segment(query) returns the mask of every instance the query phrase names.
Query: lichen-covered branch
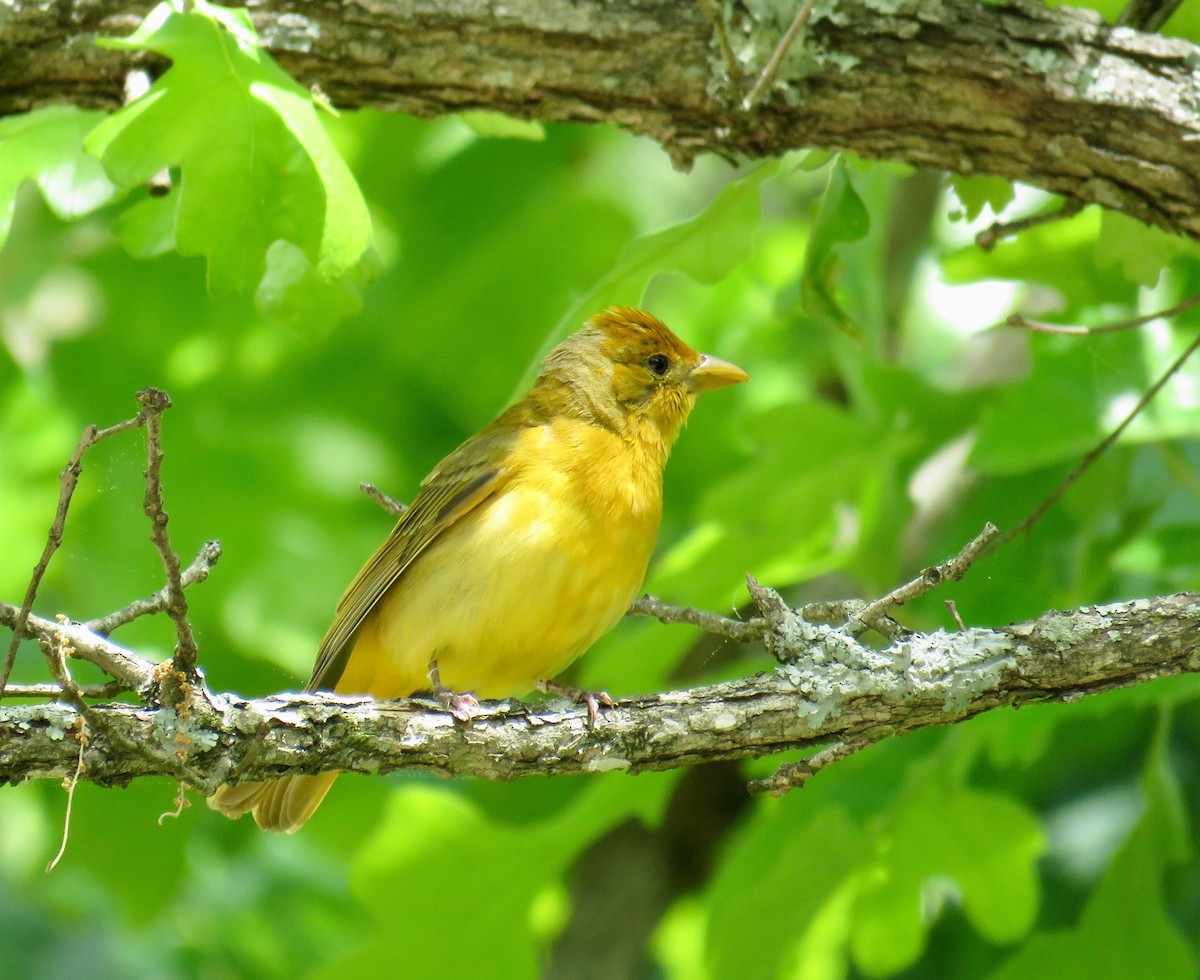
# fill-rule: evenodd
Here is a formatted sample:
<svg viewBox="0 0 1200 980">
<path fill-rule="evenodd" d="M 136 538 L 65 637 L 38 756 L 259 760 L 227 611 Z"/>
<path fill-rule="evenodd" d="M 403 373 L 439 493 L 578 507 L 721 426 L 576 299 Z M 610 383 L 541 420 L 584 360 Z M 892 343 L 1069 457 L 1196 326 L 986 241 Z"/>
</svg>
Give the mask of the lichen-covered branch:
<svg viewBox="0 0 1200 980">
<path fill-rule="evenodd" d="M 784 665 L 775 671 L 725 683 L 616 701 L 591 730 L 584 706 L 489 704 L 469 723 L 460 722 L 428 700 L 378 702 L 365 698 L 288 694 L 252 700 L 191 688 L 191 698 L 175 708 L 113 703 L 90 706 L 90 741 L 83 751 L 83 779 L 118 785 L 147 774 L 186 778 L 206 793 L 231 777 L 262 780 L 291 771 L 341 770 L 374 773 L 408 767 L 492 779 L 594 772 L 664 770 L 710 761 L 762 756 L 797 749 L 811 754 L 808 768 L 814 770 L 858 747 L 890 735 L 956 722 L 996 707 L 1078 697 L 1200 669 L 1200 595 L 1185 593 L 1046 615 L 1008 628 L 907 635 L 884 650 L 869 649 L 844 629 L 808 623 L 789 610 L 772 617 L 765 642 Z M 0 704 L 0 780 L 63 779 L 79 769 L 81 744 L 73 737 L 79 709 L 67 704 Z M 77 653 L 97 647 L 113 662 L 113 644 L 73 626 L 69 642 Z M 794 772 L 752 788 L 779 792 L 797 781 Z M 34 617 L 29 621 L 36 630 L 56 629 L 58 624 Z M 0 621 L 5 621 L 13 607 L 0 605 Z M 129 681 L 147 671 L 125 668 Z"/>
<path fill-rule="evenodd" d="M 681 166 L 702 152 L 758 157 L 806 145 L 963 173 L 996 174 L 1038 185 L 1078 203 L 1096 203 L 1173 231 L 1200 238 L 1200 76 L 1194 69 L 1200 50 L 1185 41 L 1108 25 L 1094 13 L 1027 0 L 983 4 L 973 0 L 896 0 L 819 4 L 753 112 L 741 104 L 792 19 L 786 5 L 729 6 L 722 45 L 704 4 L 664 0 L 514 0 L 501 6 L 479 0 L 416 0 L 403 4 L 311 0 L 248 0 L 256 23 L 272 53 L 302 83 L 319 87 L 342 107 L 369 106 L 430 116 L 482 107 L 542 120 L 605 121 L 657 139 Z M 0 0 L 0 115 L 56 101 L 116 107 L 134 55 L 95 48 L 94 36 L 128 34 L 151 5 L 150 0 L 87 0 L 50 4 L 37 0 Z M 733 50 L 742 61 L 736 79 L 728 76 L 728 56 Z"/>
</svg>

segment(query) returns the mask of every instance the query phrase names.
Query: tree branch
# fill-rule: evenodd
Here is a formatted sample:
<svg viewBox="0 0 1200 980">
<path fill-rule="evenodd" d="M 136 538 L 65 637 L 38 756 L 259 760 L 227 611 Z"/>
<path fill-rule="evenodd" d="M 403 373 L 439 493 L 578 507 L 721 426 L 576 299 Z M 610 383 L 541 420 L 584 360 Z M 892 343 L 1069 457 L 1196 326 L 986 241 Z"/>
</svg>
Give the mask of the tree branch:
<svg viewBox="0 0 1200 980">
<path fill-rule="evenodd" d="M 1193 71 L 1200 49 L 1184 41 L 1108 25 L 1095 13 L 1026 0 L 984 5 L 973 0 L 895 0 L 887 5 L 843 3 L 813 18 L 781 64 L 764 102 L 751 114 L 738 108 L 747 83 L 758 76 L 788 25 L 735 3 L 724 31 L 744 60 L 740 77 L 730 80 L 705 5 L 663 0 L 515 0 L 501 8 L 481 0 L 418 0 L 402 5 L 248 0 L 256 23 L 271 52 L 301 83 L 318 86 L 340 107 L 368 106 L 429 116 L 484 107 L 523 117 L 581 122 L 606 121 L 658 140 L 681 168 L 702 152 L 759 157 L 806 145 L 963 173 L 994 174 L 1039 186 L 1080 204 L 1097 203 L 1175 232 L 1200 238 L 1199 75 Z M 151 5 L 147 0 L 79 0 L 65 4 L 3 0 L 5 30 L 0 39 L 0 115 L 63 100 L 86 106 L 118 106 L 126 71 L 145 61 L 127 52 L 98 50 L 94 36 L 127 34 Z"/>
<path fill-rule="evenodd" d="M 779 793 L 822 765 L 888 735 L 949 724 L 995 708 L 1051 700 L 1066 700 L 1185 672 L 1200 672 L 1200 595 L 1185 593 L 1044 615 L 1010 628 L 910 634 L 882 651 L 863 646 L 846 631 L 808 623 L 792 610 L 776 611 L 764 639 L 784 665 L 773 672 L 683 691 L 619 700 L 590 731 L 586 707 L 488 702 L 469 724 L 459 723 L 429 700 L 410 699 L 388 702 L 324 695 L 283 694 L 251 701 L 192 688 L 193 698 L 179 709 L 118 703 L 89 706 L 90 716 L 104 724 L 91 726 L 80 778 L 103 784 L 123 784 L 143 775 L 185 776 L 207 793 L 231 776 L 256 781 L 290 772 L 351 771 L 373 773 L 409 768 L 495 779 L 622 770 L 635 773 L 801 750 L 810 758 L 751 788 Z M 0 706 L 0 781 L 69 777 L 80 769 L 80 745 L 69 734 L 77 730 L 79 710 L 67 703 Z M 76 656 L 102 655 L 106 662 L 142 664 L 122 671 L 132 679 L 153 666 L 80 627 L 30 617 L 31 630 L 64 632 Z M 2 605 L 0 622 L 14 617 L 15 607 Z M 138 744 L 154 751 L 131 751 Z"/>
</svg>

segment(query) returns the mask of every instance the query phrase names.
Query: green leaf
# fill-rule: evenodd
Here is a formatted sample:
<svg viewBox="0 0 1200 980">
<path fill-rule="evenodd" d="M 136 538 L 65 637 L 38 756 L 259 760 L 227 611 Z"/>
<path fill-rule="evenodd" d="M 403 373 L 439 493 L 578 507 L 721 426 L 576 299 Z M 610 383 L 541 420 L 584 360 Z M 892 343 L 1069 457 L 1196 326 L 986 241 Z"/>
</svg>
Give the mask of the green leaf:
<svg viewBox="0 0 1200 980">
<path fill-rule="evenodd" d="M 1145 383 L 1139 338 L 1130 332 L 1093 338 L 1085 345 L 1065 338 L 1037 338 L 1032 347 L 1033 368 L 1027 380 L 1004 387 L 995 403 L 981 413 L 978 439 L 971 453 L 971 462 L 991 473 L 1024 473 L 1049 464 L 1075 458 L 1092 448 L 1121 416 L 1113 417 L 1115 400 L 1142 389 Z M 1097 372 L 1097 362 L 1105 364 L 1106 372 Z"/>
<path fill-rule="evenodd" d="M 1140 782 L 1147 809 L 1122 848 L 1115 854 L 1084 909 L 1076 928 L 1042 932 L 1032 937 L 1021 950 L 991 975 L 991 980 L 1015 980 L 1032 976 L 1091 976 L 1114 980 L 1139 980 L 1148 976 L 1160 980 L 1182 980 L 1196 976 L 1197 963 L 1191 948 L 1172 921 L 1163 897 L 1163 872 L 1188 857 L 1187 833 L 1179 789 L 1165 753 L 1165 727 L 1163 723 Z"/>
<path fill-rule="evenodd" d="M 545 128 L 539 121 L 519 119 L 499 112 L 480 110 L 473 110 L 458 114 L 458 118 L 479 136 L 490 138 L 514 138 L 540 142 L 545 140 Z"/>
<path fill-rule="evenodd" d="M 850 317 L 838 300 L 837 289 L 846 270 L 845 261 L 834 251 L 838 245 L 859 240 L 865 236 L 870 226 L 870 219 L 862 200 L 855 191 L 848 177 L 844 160 L 840 157 L 832 166 L 824 194 L 816 207 L 801 279 L 801 302 L 804 310 L 820 322 L 837 329 L 860 343 L 864 338 L 862 328 Z"/>
<path fill-rule="evenodd" d="M 545 355 L 555 344 L 580 327 L 587 316 L 613 303 L 638 304 L 648 284 L 655 276 L 665 272 L 677 272 L 705 285 L 717 283 L 752 255 L 761 222 L 760 188 L 763 182 L 778 170 L 778 161 L 763 162 L 744 176 L 730 182 L 704 210 L 692 219 L 631 241 L 622 249 L 613 268 L 573 304 L 552 330 L 515 390 L 514 397 L 519 396 L 533 380 Z"/>
<path fill-rule="evenodd" d="M 592 840 L 611 827 L 633 817 L 650 826 L 656 823 L 675 779 L 663 773 L 632 782 L 624 773 L 596 777 L 564 808 L 539 821 L 496 823 L 469 800 L 438 788 L 409 784 L 396 791 L 379 829 L 363 844 L 351 876 L 351 890 L 380 925 L 375 942 L 338 964 L 327 976 L 348 976 L 354 968 L 402 962 L 411 975 L 436 974 L 445 966 L 448 949 L 463 963 L 503 963 L 506 976 L 534 976 L 539 943 L 538 924 L 548 913 L 537 906 L 547 899 L 564 903 L 562 876 L 577 854 Z M 398 899 L 419 882 L 420 900 L 404 903 L 405 928 L 393 929 Z M 487 882 L 486 901 L 471 901 L 472 880 Z M 460 928 L 466 914 L 470 928 Z"/>
<path fill-rule="evenodd" d="M 112 199 L 116 191 L 98 162 L 83 151 L 83 139 L 104 117 L 102 113 L 85 111 L 69 106 L 52 106 L 0 119 L 0 247 L 4 244 L 10 229 L 17 190 L 27 180 L 35 180 L 50 210 L 63 219 L 73 219 L 98 208 Z"/>
<path fill-rule="evenodd" d="M 1013 189 L 1012 182 L 1006 178 L 991 176 L 974 176 L 954 175 L 951 179 L 951 186 L 962 205 L 965 213 L 966 220 L 973 221 L 980 215 L 984 206 L 988 207 L 994 215 L 998 215 L 1013 200 Z"/>
<path fill-rule="evenodd" d="M 365 252 L 370 240 L 370 221 L 365 202 L 353 177 L 340 155 L 333 146 L 316 113 L 312 97 L 289 80 L 284 84 L 257 82 L 250 87 L 255 97 L 273 108 L 306 153 L 319 178 L 325 196 L 322 233 L 316 265 L 318 274 L 328 280 L 337 279 L 349 271 Z"/>
<path fill-rule="evenodd" d="M 860 862 L 869 842 L 841 808 L 825 806 L 801 817 L 796 801 L 763 801 L 749 825 L 735 836 L 711 888 L 706 955 L 712 977 L 779 977 L 786 961 L 827 906 L 833 905 L 844 921 L 848 911 L 836 899 Z"/>
<path fill-rule="evenodd" d="M 277 240 L 268 248 L 266 269 L 255 293 L 255 307 L 265 319 L 288 327 L 299 333 L 312 334 L 360 311 L 362 305 L 361 287 L 366 273 L 357 274 L 353 271 L 336 280 L 330 281 L 320 276 L 302 250 L 286 240 Z"/>
<path fill-rule="evenodd" d="M 654 569 L 648 588 L 660 595 L 687 595 L 692 602 L 722 606 L 745 599 L 744 585 L 729 576 L 729 569 L 752 569 L 767 581 L 793 581 L 812 578 L 836 568 L 856 539 L 845 530 L 847 519 L 858 527 L 871 522 L 877 492 L 880 461 L 893 458 L 904 445 L 903 439 L 883 434 L 854 415 L 821 401 L 776 407 L 744 422 L 746 435 L 761 447 L 758 466 L 739 470 L 717 481 L 702 494 L 691 531 L 664 555 Z M 729 524 L 741 514 L 739 524 Z"/>
<path fill-rule="evenodd" d="M 1031 929 L 1038 906 L 1039 892 L 1036 861 L 1045 844 L 1037 819 L 1011 797 L 967 789 L 952 789 L 942 778 L 929 778 L 898 813 L 886 837 L 877 842 L 879 858 L 864 872 L 851 934 L 851 946 L 856 963 L 866 972 L 879 975 L 897 971 L 916 961 L 924 946 L 926 933 L 940 903 L 956 895 L 967 918 L 978 932 L 993 943 L 1013 942 Z"/>
<path fill-rule="evenodd" d="M 171 193 L 158 197 L 149 197 L 125 209 L 114 221 L 112 230 L 115 236 L 128 253 L 135 258 L 142 259 L 154 258 L 175 249 L 175 232 L 180 195 Z"/>
<path fill-rule="evenodd" d="M 167 3 L 155 8 L 130 38 L 104 42 L 115 48 L 155 51 L 174 62 L 143 97 L 100 124 L 87 140 L 87 148 L 99 157 L 112 180 L 124 188 L 140 184 L 165 167 L 180 168 L 175 242 L 181 254 L 207 257 L 210 289 L 215 293 L 251 291 L 263 276 L 270 247 L 282 239 L 301 251 L 323 281 L 334 281 L 345 275 L 361 257 L 369 244 L 370 220 L 360 191 L 320 123 L 311 95 L 287 76 L 259 47 L 247 14 L 197 2 L 187 14 L 175 13 Z M 130 231 L 136 250 L 146 252 L 147 234 Z"/>
<path fill-rule="evenodd" d="M 1154 287 L 1158 282 L 1162 270 L 1178 255 L 1195 250 L 1194 244 L 1118 212 L 1102 211 L 1100 230 L 1095 246 L 1095 263 L 1102 268 L 1119 265 L 1124 276 L 1131 281 L 1145 287 Z"/>
<path fill-rule="evenodd" d="M 835 159 L 837 155 L 828 151 L 818 150 L 810 150 L 802 153 L 796 165 L 797 169 L 803 171 L 816 171 Z"/>
</svg>

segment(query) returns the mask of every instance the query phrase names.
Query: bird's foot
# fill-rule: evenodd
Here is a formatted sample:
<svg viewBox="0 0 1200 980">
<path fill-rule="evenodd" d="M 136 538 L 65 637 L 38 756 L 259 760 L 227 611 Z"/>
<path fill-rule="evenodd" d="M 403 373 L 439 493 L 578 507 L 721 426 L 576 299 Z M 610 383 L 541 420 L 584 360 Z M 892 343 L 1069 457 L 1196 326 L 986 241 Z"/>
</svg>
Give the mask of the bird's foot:
<svg viewBox="0 0 1200 980">
<path fill-rule="evenodd" d="M 429 665 L 429 676 L 434 697 L 447 711 L 460 721 L 469 722 L 479 713 L 480 704 L 477 698 L 469 692 L 456 693 L 447 688 L 442 682 L 437 660 L 433 659 Z"/>
<path fill-rule="evenodd" d="M 543 680 L 535 683 L 535 689 L 542 692 L 560 695 L 587 706 L 588 712 L 588 729 L 595 729 L 597 721 L 599 706 L 610 707 L 615 707 L 615 701 L 604 691 L 592 692 L 579 689 L 549 680 Z"/>
</svg>

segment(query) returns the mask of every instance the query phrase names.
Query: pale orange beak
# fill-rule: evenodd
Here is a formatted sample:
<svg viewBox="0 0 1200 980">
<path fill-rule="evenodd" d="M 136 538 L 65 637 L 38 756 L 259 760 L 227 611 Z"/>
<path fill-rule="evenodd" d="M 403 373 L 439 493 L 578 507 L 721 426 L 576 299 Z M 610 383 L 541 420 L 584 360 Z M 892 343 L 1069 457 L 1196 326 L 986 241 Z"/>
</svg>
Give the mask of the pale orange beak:
<svg viewBox="0 0 1200 980">
<path fill-rule="evenodd" d="M 700 363 L 688 374 L 687 385 L 690 390 L 697 393 L 748 381 L 751 377 L 746 371 L 727 361 L 708 355 L 702 355 Z"/>
</svg>

